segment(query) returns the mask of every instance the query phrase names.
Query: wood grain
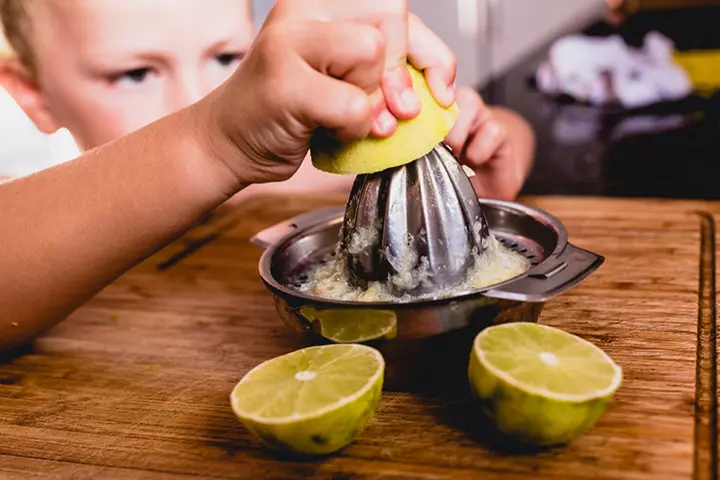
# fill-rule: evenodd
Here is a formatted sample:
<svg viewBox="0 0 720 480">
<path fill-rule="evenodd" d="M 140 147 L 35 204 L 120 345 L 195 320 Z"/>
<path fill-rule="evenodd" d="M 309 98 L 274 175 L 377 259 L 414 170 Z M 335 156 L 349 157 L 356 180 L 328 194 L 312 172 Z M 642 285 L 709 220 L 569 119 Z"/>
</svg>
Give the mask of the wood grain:
<svg viewBox="0 0 720 480">
<path fill-rule="evenodd" d="M 712 217 L 708 214 L 701 214 L 702 235 L 699 291 L 698 332 L 696 375 L 696 398 L 694 470 L 696 478 L 718 478 L 718 403 L 716 323 L 715 240 L 715 227 Z"/>
<path fill-rule="evenodd" d="M 580 286 L 547 303 L 540 321 L 576 333 L 603 347 L 624 369 L 625 381 L 609 411 L 591 431 L 568 446 L 539 452 L 503 450 L 467 395 L 411 390 L 385 393 L 374 421 L 355 443 L 336 455 L 313 461 L 282 458 L 263 448 L 234 418 L 228 404 L 228 393 L 243 374 L 261 361 L 303 346 L 278 320 L 271 299 L 256 271 L 260 250 L 247 242 L 252 233 L 308 209 L 343 202 L 337 198 L 264 198 L 221 211 L 174 244 L 125 275 L 21 355 L 0 363 L 0 478 L 393 478 L 619 478 L 638 479 L 717 478 L 717 395 L 714 214 L 720 214 L 720 204 L 701 202 L 543 198 L 525 200 L 554 214 L 564 222 L 574 244 L 606 256 L 606 263 Z"/>
</svg>

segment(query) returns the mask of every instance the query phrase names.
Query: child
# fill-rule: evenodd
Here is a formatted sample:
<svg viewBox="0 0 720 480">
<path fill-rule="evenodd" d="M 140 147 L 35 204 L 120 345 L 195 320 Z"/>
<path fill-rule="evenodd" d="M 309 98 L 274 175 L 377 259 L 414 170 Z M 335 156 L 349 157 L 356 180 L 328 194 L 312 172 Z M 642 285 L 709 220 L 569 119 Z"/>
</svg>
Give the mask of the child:
<svg viewBox="0 0 720 480">
<path fill-rule="evenodd" d="M 15 52 L 15 58 L 0 64 L 0 82 L 42 132 L 53 133 L 63 126 L 69 130 L 83 151 L 98 146 L 200 100 L 228 77 L 248 50 L 253 40 L 253 27 L 249 0 L 155 0 L 151 2 L 115 0 L 46 0 L 42 1 L 0 0 L 0 13 L 8 41 Z M 515 198 L 528 172 L 532 157 L 532 133 L 520 118 L 506 110 L 485 108 L 478 94 L 469 89 L 459 89 L 457 97 L 462 116 L 446 141 L 478 174 L 473 180 L 480 195 L 508 199 Z M 322 189 L 347 192 L 352 179 L 317 172 L 307 160 L 293 179 L 270 187 L 284 192 Z M 394 128 L 395 119 L 387 115 L 388 127 Z"/>
<path fill-rule="evenodd" d="M 0 183 L 0 300 L 0 351 L 16 348 L 50 328 L 113 279 L 197 223 L 206 214 L 251 184 L 287 181 L 305 160 L 312 131 L 321 126 L 347 142 L 372 134 L 385 137 L 394 130 L 396 118 L 413 118 L 418 112 L 407 83 L 406 57 L 424 71 L 434 97 L 447 106 L 454 100 L 452 81 L 455 71 L 450 51 L 416 19 L 407 16 L 404 0 L 369 0 L 340 4 L 335 0 L 279 0 L 243 61 L 226 82 L 195 103 L 134 132 L 100 146 L 71 161 L 27 176 Z M 31 77 L 44 86 L 50 82 L 35 51 L 53 42 L 34 40 L 15 66 L 15 93 L 38 124 L 50 130 L 56 126 L 54 115 L 60 111 L 84 141 L 105 130 L 85 121 L 82 111 L 91 104 L 100 112 L 113 96 L 96 95 L 108 89 L 117 93 L 117 72 L 108 75 L 103 68 L 89 69 L 89 62 L 101 62 L 112 56 L 97 58 L 92 47 L 79 40 L 78 45 L 91 50 L 83 63 L 75 56 L 76 82 L 85 73 L 89 103 L 82 97 L 74 107 L 42 86 L 35 93 Z M 193 66 L 157 47 L 129 60 L 145 59 L 152 66 L 147 70 L 120 74 L 125 84 L 151 76 L 148 88 L 158 88 L 161 94 L 148 100 L 172 100 L 176 79 L 166 67 Z M 49 1 L 28 3 L 49 8 L 30 20 L 44 18 L 56 36 L 63 9 Z M 62 0 L 62 6 L 86 4 L 86 15 L 94 6 L 114 4 L 114 0 Z M 112 108 L 98 114 L 111 127 L 122 124 L 132 113 L 114 116 Z M 209 69 L 225 63 L 214 50 L 203 50 Z M 81 39 L 90 34 L 94 26 L 87 24 L 75 33 Z M 461 138 L 472 126 L 467 117 L 456 133 Z M 224 44 L 238 48 L 232 27 Z M 66 20 L 74 18 L 82 25 L 87 19 L 78 10 Z M 138 28 L 132 41 L 146 41 L 144 30 Z M 195 0 L 167 2 L 187 9 Z M 220 23 L 213 25 L 213 34 L 222 31 Z M 487 146 L 484 139 L 479 139 L 478 150 Z M 199 82 L 206 75 L 188 75 Z M 226 16 L 233 3 L 227 0 Z M 208 45 L 220 46 L 215 38 Z M 127 54 L 115 52 L 124 60 Z M 101 28 L 112 28 L 112 21 Z"/>
</svg>

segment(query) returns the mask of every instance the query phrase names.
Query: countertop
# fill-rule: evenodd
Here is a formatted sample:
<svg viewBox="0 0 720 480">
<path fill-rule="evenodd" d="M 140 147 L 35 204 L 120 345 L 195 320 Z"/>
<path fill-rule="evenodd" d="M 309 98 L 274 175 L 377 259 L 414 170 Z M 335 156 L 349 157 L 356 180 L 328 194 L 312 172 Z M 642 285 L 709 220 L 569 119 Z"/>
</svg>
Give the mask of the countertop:
<svg viewBox="0 0 720 480">
<path fill-rule="evenodd" d="M 539 321 L 575 333 L 602 347 L 624 368 L 624 381 L 611 406 L 595 427 L 570 445 L 541 451 L 509 450 L 497 444 L 465 388 L 445 391 L 421 380 L 402 389 L 386 389 L 374 420 L 355 442 L 335 455 L 315 460 L 288 459 L 266 449 L 233 417 L 228 395 L 237 381 L 256 364 L 305 345 L 284 327 L 256 270 L 261 250 L 248 242 L 253 233 L 309 209 L 344 203 L 342 198 L 260 198 L 219 212 L 177 241 L 127 273 L 26 350 L 0 363 L 0 478 L 147 478 L 151 479 L 226 478 L 309 478 L 460 479 L 464 478 L 717 479 L 716 256 L 715 221 L 720 212 L 720 202 L 543 197 L 522 199 L 554 214 L 563 221 L 574 244 L 605 256 L 605 264 L 577 287 L 547 303 Z M 449 352 L 437 351 L 439 360 Z"/>
</svg>

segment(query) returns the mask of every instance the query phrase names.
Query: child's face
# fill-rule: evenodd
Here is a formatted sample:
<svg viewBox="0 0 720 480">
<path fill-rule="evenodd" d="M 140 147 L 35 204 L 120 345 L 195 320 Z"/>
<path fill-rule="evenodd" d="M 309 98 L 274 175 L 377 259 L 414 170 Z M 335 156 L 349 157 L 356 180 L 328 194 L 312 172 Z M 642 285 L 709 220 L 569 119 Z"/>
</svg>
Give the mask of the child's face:
<svg viewBox="0 0 720 480">
<path fill-rule="evenodd" d="M 200 99 L 221 83 L 231 74 L 254 38 L 249 0 L 48 0 L 27 2 L 32 29 L 31 45 L 37 67 L 37 89 L 29 81 L 19 90 L 9 87 L 18 102 L 42 130 L 49 131 L 61 127 L 68 128 L 82 148 L 91 148 L 130 132 Z"/>
</svg>

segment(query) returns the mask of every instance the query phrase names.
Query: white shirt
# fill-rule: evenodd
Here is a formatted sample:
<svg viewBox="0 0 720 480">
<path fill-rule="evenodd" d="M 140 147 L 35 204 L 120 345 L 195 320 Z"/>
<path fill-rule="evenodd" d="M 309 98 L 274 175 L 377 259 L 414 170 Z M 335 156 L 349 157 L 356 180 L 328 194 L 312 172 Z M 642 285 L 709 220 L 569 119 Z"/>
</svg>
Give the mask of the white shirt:
<svg viewBox="0 0 720 480">
<path fill-rule="evenodd" d="M 0 87 L 0 177 L 12 177 L 23 176 L 69 160 L 77 156 L 79 151 L 70 134 L 64 129 L 53 135 L 47 135 L 40 132 L 6 92 Z"/>
</svg>

